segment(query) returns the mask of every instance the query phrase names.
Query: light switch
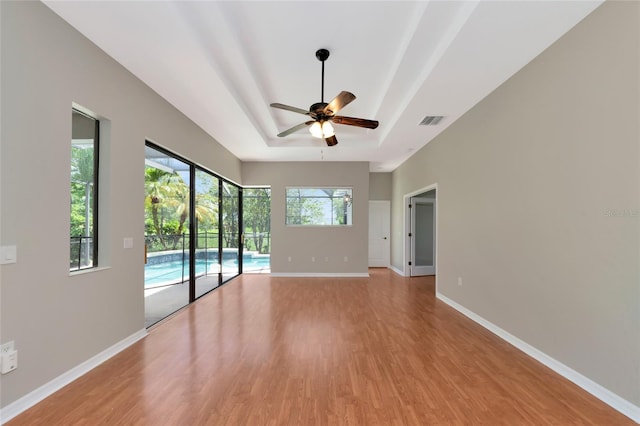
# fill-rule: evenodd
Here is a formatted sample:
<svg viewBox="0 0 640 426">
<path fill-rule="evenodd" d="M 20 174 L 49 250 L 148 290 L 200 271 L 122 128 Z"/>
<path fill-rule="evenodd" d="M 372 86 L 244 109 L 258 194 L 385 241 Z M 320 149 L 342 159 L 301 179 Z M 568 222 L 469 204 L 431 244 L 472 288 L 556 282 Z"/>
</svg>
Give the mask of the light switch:
<svg viewBox="0 0 640 426">
<path fill-rule="evenodd" d="M 17 249 L 15 245 L 13 246 L 2 246 L 0 249 L 0 264 L 9 264 L 17 262 Z"/>
<path fill-rule="evenodd" d="M 123 242 L 125 243 L 123 245 L 125 249 L 129 249 L 133 248 L 133 238 L 129 237 L 125 238 L 124 238 Z"/>
</svg>

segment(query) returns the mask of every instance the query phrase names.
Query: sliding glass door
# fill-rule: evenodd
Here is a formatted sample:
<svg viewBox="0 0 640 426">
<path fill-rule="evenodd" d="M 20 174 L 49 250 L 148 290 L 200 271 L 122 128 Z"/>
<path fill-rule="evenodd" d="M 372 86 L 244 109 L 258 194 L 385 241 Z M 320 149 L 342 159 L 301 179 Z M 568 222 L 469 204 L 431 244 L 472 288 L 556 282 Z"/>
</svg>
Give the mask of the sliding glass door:
<svg viewBox="0 0 640 426">
<path fill-rule="evenodd" d="M 243 248 L 243 273 L 251 272 L 254 273 L 266 273 L 270 272 L 270 255 L 271 245 L 270 230 L 271 208 L 271 195 L 270 188 L 244 188 L 242 195 L 242 210 L 244 243 Z"/>
<path fill-rule="evenodd" d="M 145 322 L 148 327 L 241 273 L 242 260 L 240 201 L 243 192 L 239 187 L 158 146 L 147 143 L 145 150 L 145 280 L 144 284 L 145 302 Z"/>
<path fill-rule="evenodd" d="M 222 268 L 223 280 L 228 279 L 242 272 L 241 269 L 242 264 L 241 247 L 240 219 L 241 215 L 240 208 L 240 188 L 227 182 L 223 182 L 221 198 L 222 212 L 221 216 L 222 224 Z"/>
<path fill-rule="evenodd" d="M 196 299 L 221 284 L 219 245 L 219 179 L 211 174 L 196 168 L 195 188 L 196 192 L 195 201 L 196 206 L 195 211 L 196 235 Z"/>
<path fill-rule="evenodd" d="M 164 318 L 189 303 L 189 280 L 190 276 L 189 259 L 189 240 L 190 165 L 161 151 L 147 146 L 145 152 L 145 235 L 146 257 L 144 289 L 145 295 L 145 311 L 146 325 L 148 326 Z"/>
</svg>

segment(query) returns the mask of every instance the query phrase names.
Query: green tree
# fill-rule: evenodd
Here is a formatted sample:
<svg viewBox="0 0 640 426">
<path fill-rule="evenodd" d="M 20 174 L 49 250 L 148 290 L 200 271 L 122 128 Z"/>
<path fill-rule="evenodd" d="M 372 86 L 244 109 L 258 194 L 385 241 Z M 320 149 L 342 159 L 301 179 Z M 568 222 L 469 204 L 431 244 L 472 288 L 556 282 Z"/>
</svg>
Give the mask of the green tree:
<svg viewBox="0 0 640 426">
<path fill-rule="evenodd" d="M 185 223 L 188 217 L 189 188 L 178 173 L 171 173 L 148 166 L 145 170 L 145 206 L 148 217 L 150 212 L 152 226 L 155 236 L 163 249 L 175 249 L 181 240 Z"/>
<path fill-rule="evenodd" d="M 243 191 L 243 223 L 245 236 L 250 231 L 252 240 L 254 246 L 259 253 L 269 253 L 270 250 L 269 243 L 264 240 L 269 234 L 270 230 L 271 208 L 270 188 L 248 188 Z"/>
<path fill-rule="evenodd" d="M 93 214 L 93 205 L 94 160 L 93 149 L 79 146 L 72 146 L 71 157 L 71 236 L 75 237 L 88 236 L 92 236 Z"/>
<path fill-rule="evenodd" d="M 287 189 L 286 200 L 286 215 L 287 219 L 286 223 L 289 225 L 302 225 L 322 223 L 323 221 L 323 208 L 321 200 L 302 193 L 304 190 L 300 188 L 292 188 Z"/>
<path fill-rule="evenodd" d="M 164 200 L 168 197 L 171 192 L 171 187 L 166 183 L 168 172 L 152 167 L 145 167 L 145 209 L 147 213 L 147 217 L 151 216 L 153 231 L 156 237 L 165 250 L 167 246 L 164 235 L 163 222 L 163 206 Z"/>
<path fill-rule="evenodd" d="M 237 188 L 224 182 L 222 186 L 223 190 L 222 199 L 222 234 L 224 247 L 231 248 L 238 248 L 239 212 L 239 192 Z"/>
<path fill-rule="evenodd" d="M 90 265 L 93 261 L 91 242 L 94 231 L 93 227 L 94 205 L 94 151 L 93 146 L 85 146 L 72 144 L 71 149 L 71 195 L 70 218 L 70 237 L 86 237 L 71 242 L 71 258 L 73 262 L 79 261 L 83 265 Z M 79 247 L 83 248 L 81 253 Z"/>
<path fill-rule="evenodd" d="M 145 208 L 148 216 L 152 217 L 148 225 L 160 244 L 162 249 L 176 249 L 183 236 L 188 230 L 189 209 L 190 204 L 189 187 L 177 172 L 171 173 L 152 167 L 146 167 L 145 172 Z M 196 194 L 196 201 L 195 214 L 197 221 L 213 221 L 217 214 L 217 209 L 211 194 Z"/>
<path fill-rule="evenodd" d="M 218 242 L 217 238 L 218 232 L 218 199 L 219 201 L 218 190 L 219 180 L 215 177 L 202 171 L 196 170 L 196 232 L 198 236 L 197 243 L 197 248 L 203 248 L 218 247 Z"/>
</svg>

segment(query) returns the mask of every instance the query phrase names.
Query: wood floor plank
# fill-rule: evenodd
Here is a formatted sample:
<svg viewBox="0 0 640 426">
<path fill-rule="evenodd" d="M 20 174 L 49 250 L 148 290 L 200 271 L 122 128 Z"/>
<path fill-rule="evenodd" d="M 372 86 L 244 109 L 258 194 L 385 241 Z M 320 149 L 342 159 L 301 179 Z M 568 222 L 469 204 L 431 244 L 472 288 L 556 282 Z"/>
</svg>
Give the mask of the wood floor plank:
<svg viewBox="0 0 640 426">
<path fill-rule="evenodd" d="M 370 278 L 284 278 L 246 274 L 221 287 L 150 331 L 150 335 L 9 422 L 8 426 L 33 425 L 421 425 L 457 424 L 526 425 L 556 424 L 631 425 L 635 423 L 435 298 L 433 277 L 404 278 L 384 269 L 372 269 Z"/>
</svg>

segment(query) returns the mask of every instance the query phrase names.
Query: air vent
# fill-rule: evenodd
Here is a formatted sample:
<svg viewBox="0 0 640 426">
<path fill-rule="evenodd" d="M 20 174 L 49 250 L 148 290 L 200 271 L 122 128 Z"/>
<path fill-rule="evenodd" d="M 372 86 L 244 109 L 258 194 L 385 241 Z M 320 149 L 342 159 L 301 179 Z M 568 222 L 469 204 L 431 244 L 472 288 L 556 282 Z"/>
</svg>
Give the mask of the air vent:
<svg viewBox="0 0 640 426">
<path fill-rule="evenodd" d="M 429 126 L 429 125 L 433 126 L 438 124 L 444 117 L 442 116 L 426 116 L 420 123 L 419 125 L 425 126 Z"/>
</svg>

